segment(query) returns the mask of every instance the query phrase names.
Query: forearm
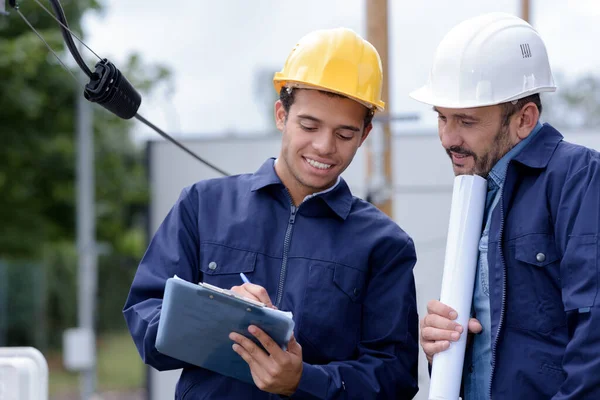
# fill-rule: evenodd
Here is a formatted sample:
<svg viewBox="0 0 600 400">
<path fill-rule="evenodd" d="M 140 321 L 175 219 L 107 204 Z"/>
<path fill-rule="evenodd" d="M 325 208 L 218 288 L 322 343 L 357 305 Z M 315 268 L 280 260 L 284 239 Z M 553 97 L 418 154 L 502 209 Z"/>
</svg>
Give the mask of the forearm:
<svg viewBox="0 0 600 400">
<path fill-rule="evenodd" d="M 365 356 L 358 360 L 345 362 L 336 362 L 325 365 L 312 365 L 304 363 L 303 373 L 297 391 L 290 397 L 294 399 L 366 399 L 412 399 L 418 390 L 417 381 L 416 361 L 405 365 L 396 359 L 381 358 L 372 356 Z M 418 357 L 418 352 L 414 351 L 414 360 Z M 412 350 L 405 349 L 404 355 Z"/>
<path fill-rule="evenodd" d="M 153 299 L 128 308 L 124 310 L 125 319 L 131 335 L 141 357 L 145 363 L 160 371 L 189 367 L 190 365 L 186 363 L 162 354 L 156 349 L 155 344 L 157 335 L 160 312 L 160 308 L 163 300 Z"/>
</svg>

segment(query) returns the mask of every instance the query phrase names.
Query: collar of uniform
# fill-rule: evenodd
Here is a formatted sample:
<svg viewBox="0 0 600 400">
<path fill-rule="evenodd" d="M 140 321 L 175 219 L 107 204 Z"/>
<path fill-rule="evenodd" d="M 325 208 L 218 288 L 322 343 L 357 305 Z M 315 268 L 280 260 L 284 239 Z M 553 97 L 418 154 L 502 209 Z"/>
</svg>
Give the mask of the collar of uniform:
<svg viewBox="0 0 600 400">
<path fill-rule="evenodd" d="M 251 188 L 252 191 L 256 191 L 272 185 L 284 185 L 276 173 L 274 167 L 274 162 L 275 158 L 270 158 L 265 161 L 257 171 L 252 175 L 251 180 L 252 181 Z"/>
<path fill-rule="evenodd" d="M 325 202 L 330 209 L 341 218 L 345 220 L 349 214 L 352 204 L 352 194 L 346 182 L 340 177 L 333 188 L 324 191 L 307 197 L 304 201 L 320 199 Z M 275 158 L 268 158 L 262 165 L 252 176 L 251 190 L 256 191 L 272 185 L 283 185 L 282 181 L 275 172 L 274 164 Z"/>
<path fill-rule="evenodd" d="M 538 133 L 522 150 L 514 159 L 516 161 L 531 168 L 545 168 L 560 141 L 563 139 L 563 135 L 554 128 L 549 123 L 544 123 L 541 129 Z"/>
<path fill-rule="evenodd" d="M 536 125 L 529 135 L 525 139 L 521 141 L 506 153 L 493 167 L 489 174 L 488 184 L 489 184 L 496 188 L 503 186 L 507 170 L 508 165 L 513 158 L 514 158 L 532 141 L 542 128 L 542 124 L 538 121 Z"/>
<path fill-rule="evenodd" d="M 353 198 L 350 190 L 346 182 L 341 177 L 333 189 L 310 197 L 304 201 L 312 199 L 315 201 L 319 199 L 326 203 L 329 208 L 342 219 L 345 220 L 348 216 L 350 212 Z"/>
</svg>

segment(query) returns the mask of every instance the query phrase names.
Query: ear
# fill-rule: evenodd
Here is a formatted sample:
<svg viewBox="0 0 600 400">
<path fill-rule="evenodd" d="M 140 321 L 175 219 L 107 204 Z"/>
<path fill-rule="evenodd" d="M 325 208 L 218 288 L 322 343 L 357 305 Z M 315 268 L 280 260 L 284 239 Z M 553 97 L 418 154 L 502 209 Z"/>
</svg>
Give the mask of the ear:
<svg viewBox="0 0 600 400">
<path fill-rule="evenodd" d="M 519 139 L 522 140 L 529 136 L 529 135 L 536 125 L 539 119 L 540 113 L 537 107 L 534 102 L 529 102 L 519 111 L 515 117 L 516 133 Z"/>
<path fill-rule="evenodd" d="M 275 119 L 277 129 L 281 131 L 284 129 L 287 117 L 287 113 L 284 108 L 282 102 L 279 100 L 277 100 L 274 105 Z"/>
<path fill-rule="evenodd" d="M 372 123 L 368 123 L 370 124 L 368 125 L 364 128 L 362 136 L 360 141 L 359 146 L 360 147 L 366 139 L 371 131 L 373 127 Z"/>
</svg>

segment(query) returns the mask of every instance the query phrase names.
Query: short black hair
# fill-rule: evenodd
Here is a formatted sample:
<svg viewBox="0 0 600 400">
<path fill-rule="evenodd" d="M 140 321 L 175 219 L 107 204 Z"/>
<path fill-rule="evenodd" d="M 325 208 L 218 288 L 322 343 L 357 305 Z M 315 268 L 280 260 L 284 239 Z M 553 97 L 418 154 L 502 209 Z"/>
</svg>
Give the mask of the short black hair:
<svg viewBox="0 0 600 400">
<path fill-rule="evenodd" d="M 536 105 L 541 116 L 542 110 L 541 98 L 539 94 L 534 94 L 517 100 L 516 103 L 511 102 L 501 103 L 502 111 L 502 126 L 508 126 L 511 117 L 516 113 L 522 109 L 527 103 L 532 102 Z"/>
<path fill-rule="evenodd" d="M 284 86 L 280 91 L 280 100 L 285 111 L 288 113 L 295 100 L 294 96 L 295 90 Z M 365 106 L 366 114 L 364 120 L 364 128 L 370 125 L 374 116 L 374 108 L 369 108 Z M 339 94 L 331 92 L 325 91 L 320 91 L 331 97 L 347 98 L 346 96 Z"/>
</svg>

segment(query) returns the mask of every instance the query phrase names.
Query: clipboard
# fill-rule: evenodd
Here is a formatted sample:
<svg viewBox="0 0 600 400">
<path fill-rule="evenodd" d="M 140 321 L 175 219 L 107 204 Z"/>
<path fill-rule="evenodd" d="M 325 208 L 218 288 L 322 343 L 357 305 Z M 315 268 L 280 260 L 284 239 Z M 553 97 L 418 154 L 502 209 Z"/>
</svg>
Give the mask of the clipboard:
<svg viewBox="0 0 600 400">
<path fill-rule="evenodd" d="M 245 336 L 262 348 L 258 340 L 247 331 L 249 325 L 256 325 L 265 332 L 285 351 L 294 329 L 294 323 L 291 313 L 272 309 L 262 303 L 242 297 L 228 290 L 205 283 L 194 284 L 176 277 L 167 279 L 155 345 L 156 349 L 161 353 L 196 366 L 201 367 L 254 385 L 248 364 L 232 349 L 233 342 L 229 338 L 230 332 L 236 332 Z"/>
</svg>

